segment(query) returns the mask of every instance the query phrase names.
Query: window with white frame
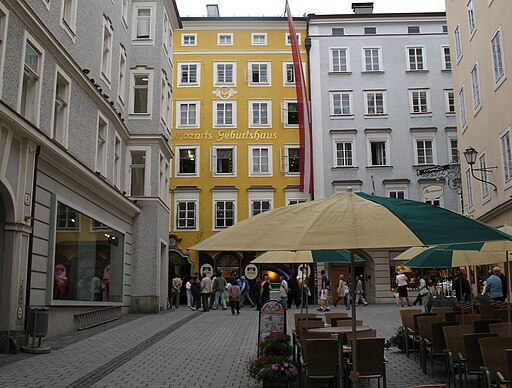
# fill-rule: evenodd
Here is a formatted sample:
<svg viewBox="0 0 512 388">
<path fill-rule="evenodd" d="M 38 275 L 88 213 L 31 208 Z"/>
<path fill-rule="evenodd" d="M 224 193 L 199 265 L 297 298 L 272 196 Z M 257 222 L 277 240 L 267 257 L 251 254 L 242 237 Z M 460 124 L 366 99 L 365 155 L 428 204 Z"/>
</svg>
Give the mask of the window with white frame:
<svg viewBox="0 0 512 388">
<path fill-rule="evenodd" d="M 445 108 L 446 114 L 450 114 L 451 115 L 455 114 L 455 99 L 453 90 L 449 89 L 450 90 L 444 90 L 445 100 Z"/>
<path fill-rule="evenodd" d="M 344 27 L 333 27 L 331 30 L 331 34 L 334 36 L 341 36 L 345 35 L 345 31 Z"/>
<path fill-rule="evenodd" d="M 197 230 L 198 226 L 198 214 L 199 192 L 186 192 L 180 193 L 176 192 L 175 195 L 175 230 Z"/>
<path fill-rule="evenodd" d="M 429 89 L 409 89 L 410 105 L 410 112 L 413 114 L 422 114 L 431 112 L 430 108 L 429 97 Z"/>
<path fill-rule="evenodd" d="M 378 71 L 382 71 L 382 67 L 381 62 L 382 62 L 381 53 L 381 49 L 374 47 L 372 48 L 363 48 L 363 71 L 367 72 Z"/>
<path fill-rule="evenodd" d="M 23 55 L 24 61 L 22 69 L 21 89 L 19 95 L 19 111 L 21 115 L 34 124 L 38 126 L 39 118 L 40 100 L 41 88 L 44 60 L 44 52 L 41 46 L 34 40 L 26 35 Z"/>
<path fill-rule="evenodd" d="M 455 46 L 456 52 L 456 57 L 458 61 L 462 55 L 462 42 L 460 32 L 460 25 L 457 25 L 454 31 Z"/>
<path fill-rule="evenodd" d="M 367 35 L 375 35 L 377 32 L 376 27 L 364 27 L 364 34 Z"/>
<path fill-rule="evenodd" d="M 178 63 L 178 86 L 200 86 L 200 63 Z"/>
<path fill-rule="evenodd" d="M 467 4 L 467 11 L 468 23 L 469 31 L 470 35 L 473 34 L 476 28 L 476 23 L 474 7 L 474 0 L 469 0 Z"/>
<path fill-rule="evenodd" d="M 113 28 L 111 22 L 106 18 L 104 18 L 103 23 L 103 38 L 102 45 L 101 68 L 101 77 L 104 82 L 110 87 L 111 79 L 112 51 L 113 33 Z"/>
<path fill-rule="evenodd" d="M 424 202 L 434 206 L 439 206 L 437 207 L 441 206 L 441 202 L 440 199 L 425 199 Z"/>
<path fill-rule="evenodd" d="M 452 67 L 451 62 L 450 47 L 448 46 L 443 46 L 441 47 L 442 53 L 442 70 L 451 70 Z"/>
<path fill-rule="evenodd" d="M 170 54 L 173 52 L 173 34 L 172 27 L 170 22 L 169 17 L 166 12 L 164 12 L 163 33 L 163 46 L 165 53 Z"/>
<path fill-rule="evenodd" d="M 349 65 L 348 48 L 331 48 L 330 51 L 331 63 L 330 72 L 349 72 Z"/>
<path fill-rule="evenodd" d="M 128 10 L 129 0 L 122 0 L 121 7 L 121 18 L 124 28 L 127 29 L 128 27 Z"/>
<path fill-rule="evenodd" d="M 467 202 L 467 209 L 470 210 L 474 207 L 473 191 L 472 178 L 471 172 L 469 168 L 468 168 L 465 173 L 466 178 L 466 182 Z"/>
<path fill-rule="evenodd" d="M 131 71 L 131 84 L 130 95 L 131 99 L 130 110 L 130 114 L 140 115 L 144 117 L 151 114 L 152 100 L 153 71 L 145 68 L 138 68 Z"/>
<path fill-rule="evenodd" d="M 120 189 L 121 175 L 121 139 L 117 133 L 116 131 L 114 138 L 114 142 L 113 165 L 113 182 L 114 186 Z"/>
<path fill-rule="evenodd" d="M 334 91 L 330 93 L 331 111 L 331 116 L 346 116 L 353 115 L 352 108 L 352 91 Z"/>
<path fill-rule="evenodd" d="M 271 121 L 272 111 L 271 104 L 271 100 L 249 100 L 249 116 L 250 114 L 249 123 L 249 127 L 271 127 L 272 125 Z"/>
<path fill-rule="evenodd" d="M 254 45 L 267 45 L 267 34 L 265 33 L 252 33 L 251 36 L 251 44 Z"/>
<path fill-rule="evenodd" d="M 7 9 L 4 5 L 0 3 L 0 99 L 2 94 L 3 76 L 3 71 L 5 59 L 5 52 L 6 46 L 5 41 L 7 34 L 8 17 L 9 13 Z"/>
<path fill-rule="evenodd" d="M 106 176 L 107 149 L 108 131 L 108 121 L 105 116 L 98 112 L 97 133 L 96 159 L 95 171 L 99 172 L 102 176 Z"/>
<path fill-rule="evenodd" d="M 421 139 L 415 138 L 416 164 L 419 165 L 429 165 L 434 164 L 434 139 Z"/>
<path fill-rule="evenodd" d="M 236 222 L 236 192 L 217 192 L 213 191 L 214 217 L 214 222 L 213 229 L 216 230 L 224 229 L 235 224 Z"/>
<path fill-rule="evenodd" d="M 233 45 L 233 34 L 231 33 L 219 33 L 217 36 L 217 42 L 219 46 L 228 46 Z"/>
<path fill-rule="evenodd" d="M 199 176 L 199 160 L 200 154 L 198 145 L 186 145 L 181 146 L 176 146 L 176 155 L 177 157 L 176 170 L 175 174 L 177 177 L 182 176 Z"/>
<path fill-rule="evenodd" d="M 61 19 L 61 25 L 68 34 L 74 39 L 76 32 L 76 24 L 77 4 L 77 0 L 62 0 Z"/>
<path fill-rule="evenodd" d="M 372 131 L 366 133 L 367 139 L 367 160 L 368 166 L 372 167 L 377 166 L 386 166 L 390 165 L 389 156 L 389 131 Z"/>
<path fill-rule="evenodd" d="M 71 80 L 62 70 L 59 66 L 56 67 L 54 99 L 53 122 L 53 138 L 58 142 L 65 147 L 67 147 L 68 131 L 69 122 L 70 100 Z"/>
<path fill-rule="evenodd" d="M 465 101 L 465 97 L 464 86 L 462 85 L 459 91 L 459 97 L 460 113 L 461 125 L 463 129 L 467 124 L 466 105 Z"/>
<path fill-rule="evenodd" d="M 184 46 L 196 46 L 197 44 L 197 34 L 182 34 L 181 37 L 181 45 Z"/>
<path fill-rule="evenodd" d="M 149 164 L 148 151 L 144 150 L 132 149 L 134 150 L 130 150 L 130 196 L 144 196 L 149 194 L 150 183 L 149 180 L 149 174 L 150 168 Z"/>
<path fill-rule="evenodd" d="M 490 197 L 489 183 L 488 170 L 487 157 L 485 153 L 482 153 L 479 157 L 479 165 L 481 182 L 482 198 L 484 201 Z"/>
<path fill-rule="evenodd" d="M 162 71 L 161 86 L 161 103 L 160 107 L 161 117 L 161 121 L 164 127 L 168 129 L 171 125 L 171 114 L 172 98 L 171 85 L 165 72 L 166 71 Z"/>
<path fill-rule="evenodd" d="M 212 172 L 214 176 L 220 176 L 224 175 L 235 176 L 236 174 L 236 146 L 212 146 Z"/>
<path fill-rule="evenodd" d="M 386 103 L 386 91 L 363 91 L 365 107 L 365 115 L 382 115 L 387 114 Z"/>
<path fill-rule="evenodd" d="M 57 230 L 80 230 L 80 213 L 74 209 L 71 208 L 60 202 L 57 203 L 56 226 Z"/>
<path fill-rule="evenodd" d="M 160 152 L 159 159 L 159 197 L 164 203 L 168 203 L 169 187 L 169 179 L 168 181 L 169 173 L 169 162 Z"/>
<path fill-rule="evenodd" d="M 123 45 L 120 45 L 119 71 L 118 84 L 118 101 L 121 108 L 124 108 L 125 102 L 126 74 L 127 63 L 126 50 Z"/>
<path fill-rule="evenodd" d="M 132 38 L 133 44 L 151 44 L 154 39 L 155 29 L 155 21 L 156 3 L 152 2 L 137 2 L 133 3 L 132 24 Z"/>
<path fill-rule="evenodd" d="M 501 26 L 496 32 L 492 38 L 491 41 L 492 55 L 494 80 L 495 84 L 500 83 L 505 77 L 504 55 L 501 28 Z"/>
<path fill-rule="evenodd" d="M 187 127 L 199 127 L 199 107 L 200 105 L 198 101 L 176 101 L 176 112 L 177 110 L 176 119 L 176 127 L 180 128 Z"/>
<path fill-rule="evenodd" d="M 291 35 L 288 33 L 287 32 L 285 39 L 285 44 L 287 45 L 291 45 Z M 300 33 L 296 33 L 297 42 L 300 47 L 301 44 L 301 35 Z"/>
<path fill-rule="evenodd" d="M 286 202 L 286 206 L 294 205 L 296 204 L 308 202 L 308 198 L 296 198 L 296 196 L 291 193 L 286 193 L 286 198 L 287 196 Z"/>
<path fill-rule="evenodd" d="M 448 138 L 449 144 L 449 157 L 450 163 L 453 162 L 458 163 L 459 161 L 458 140 L 456 137 L 450 137 Z M 456 136 L 456 133 L 453 135 Z"/>
<path fill-rule="evenodd" d="M 475 110 L 480 107 L 481 101 L 480 87 L 479 68 L 478 63 L 476 63 L 471 70 L 472 95 L 473 99 L 473 109 Z"/>
<path fill-rule="evenodd" d="M 273 196 L 274 192 L 270 191 L 250 190 L 249 193 L 249 216 L 251 217 L 270 210 L 273 208 Z"/>
<path fill-rule="evenodd" d="M 266 62 L 264 63 L 259 63 L 249 62 L 249 85 L 261 85 L 270 86 L 271 82 L 270 83 L 271 77 L 271 64 Z"/>
<path fill-rule="evenodd" d="M 213 101 L 214 113 L 214 121 L 214 127 L 236 127 L 236 101 L 226 101 Z"/>
<path fill-rule="evenodd" d="M 215 72 L 214 77 L 214 81 L 216 86 L 227 85 L 235 85 L 236 75 L 236 63 L 232 62 L 225 63 L 225 62 L 220 63 L 219 61 L 214 64 L 214 70 Z"/>
<path fill-rule="evenodd" d="M 509 185 L 512 180 L 512 142 L 510 128 L 501 136 L 501 146 L 503 165 L 504 177 L 505 185 Z"/>
<path fill-rule="evenodd" d="M 298 126 L 299 122 L 298 105 L 297 101 L 283 101 L 283 122 L 286 127 L 294 127 Z"/>
<path fill-rule="evenodd" d="M 335 162 L 334 167 L 352 167 L 354 164 L 353 150 L 354 144 L 352 141 L 334 140 L 335 152 Z"/>
<path fill-rule="evenodd" d="M 287 86 L 291 85 L 295 85 L 295 73 L 294 66 L 293 62 L 286 62 L 284 63 L 283 64 L 283 85 Z"/>
<path fill-rule="evenodd" d="M 272 145 L 249 145 L 249 176 L 272 176 Z"/>
<path fill-rule="evenodd" d="M 391 198 L 406 199 L 407 199 L 407 187 L 396 187 L 386 186 L 387 197 Z"/>
<path fill-rule="evenodd" d="M 424 50 L 424 47 L 406 47 L 407 57 L 407 71 L 421 71 L 426 69 Z"/>
<path fill-rule="evenodd" d="M 420 32 L 420 26 L 408 26 L 408 34 L 419 34 Z"/>
<path fill-rule="evenodd" d="M 299 175 L 300 171 L 300 147 L 297 145 L 285 145 L 283 155 L 283 169 L 286 176 L 292 176 Z"/>
</svg>

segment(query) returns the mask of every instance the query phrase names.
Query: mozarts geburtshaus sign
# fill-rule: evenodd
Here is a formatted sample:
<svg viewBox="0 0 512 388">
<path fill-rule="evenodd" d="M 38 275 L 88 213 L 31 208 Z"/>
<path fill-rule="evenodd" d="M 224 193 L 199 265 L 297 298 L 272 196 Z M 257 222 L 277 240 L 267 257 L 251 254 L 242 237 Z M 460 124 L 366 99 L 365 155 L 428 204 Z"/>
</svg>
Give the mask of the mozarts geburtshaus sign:
<svg viewBox="0 0 512 388">
<path fill-rule="evenodd" d="M 227 141 L 245 140 L 254 141 L 262 141 L 277 140 L 278 136 L 277 132 L 265 132 L 258 130 L 248 130 L 244 131 L 232 130 L 228 131 L 224 130 L 215 131 L 195 132 L 191 131 L 183 132 L 180 130 L 174 130 L 171 136 L 171 140 L 175 141 L 178 140 L 213 140 L 218 142 Z"/>
</svg>

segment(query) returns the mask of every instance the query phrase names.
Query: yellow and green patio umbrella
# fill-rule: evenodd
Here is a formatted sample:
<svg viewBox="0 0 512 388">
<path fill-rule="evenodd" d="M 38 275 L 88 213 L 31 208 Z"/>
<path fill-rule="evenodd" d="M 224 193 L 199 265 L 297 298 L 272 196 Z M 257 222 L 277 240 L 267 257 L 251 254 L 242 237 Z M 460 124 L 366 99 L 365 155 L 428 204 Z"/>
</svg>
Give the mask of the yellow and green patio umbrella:
<svg viewBox="0 0 512 388">
<path fill-rule="evenodd" d="M 260 255 L 251 262 L 254 264 L 301 264 L 324 263 L 343 263 L 350 264 L 350 252 L 346 250 L 317 250 L 315 251 L 268 251 Z M 354 260 L 357 262 L 362 262 L 365 260 L 355 254 Z"/>
</svg>

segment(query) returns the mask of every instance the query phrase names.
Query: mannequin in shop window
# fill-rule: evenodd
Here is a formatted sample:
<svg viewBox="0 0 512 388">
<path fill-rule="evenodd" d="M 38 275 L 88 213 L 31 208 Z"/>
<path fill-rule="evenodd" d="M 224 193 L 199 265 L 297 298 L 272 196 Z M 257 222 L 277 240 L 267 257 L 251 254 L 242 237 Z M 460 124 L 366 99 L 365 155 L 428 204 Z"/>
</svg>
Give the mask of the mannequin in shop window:
<svg viewBox="0 0 512 388">
<path fill-rule="evenodd" d="M 103 286 L 99 270 L 96 275 L 92 278 L 90 290 L 91 296 L 91 301 L 103 301 Z"/>
<path fill-rule="evenodd" d="M 73 299 L 74 291 L 73 286 L 69 280 L 67 276 L 67 272 L 66 267 L 62 264 L 56 264 L 54 271 L 54 287 L 53 298 L 59 300 L 69 300 Z"/>
<path fill-rule="evenodd" d="M 111 277 L 111 271 L 110 273 L 111 268 L 110 264 L 105 267 L 102 278 L 104 287 L 103 294 L 103 300 L 106 301 L 111 301 L 112 299 Z"/>
</svg>

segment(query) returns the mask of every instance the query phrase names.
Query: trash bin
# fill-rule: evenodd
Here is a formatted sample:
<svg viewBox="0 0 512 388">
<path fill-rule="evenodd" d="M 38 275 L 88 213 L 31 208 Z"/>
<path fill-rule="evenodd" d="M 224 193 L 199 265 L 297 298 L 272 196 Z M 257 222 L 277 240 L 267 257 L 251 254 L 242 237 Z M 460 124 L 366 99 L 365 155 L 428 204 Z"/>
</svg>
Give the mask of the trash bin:
<svg viewBox="0 0 512 388">
<path fill-rule="evenodd" d="M 27 334 L 33 337 L 39 338 L 47 336 L 48 329 L 49 309 L 50 308 L 44 307 L 40 308 L 30 308 L 29 311 L 27 325 Z"/>
</svg>

